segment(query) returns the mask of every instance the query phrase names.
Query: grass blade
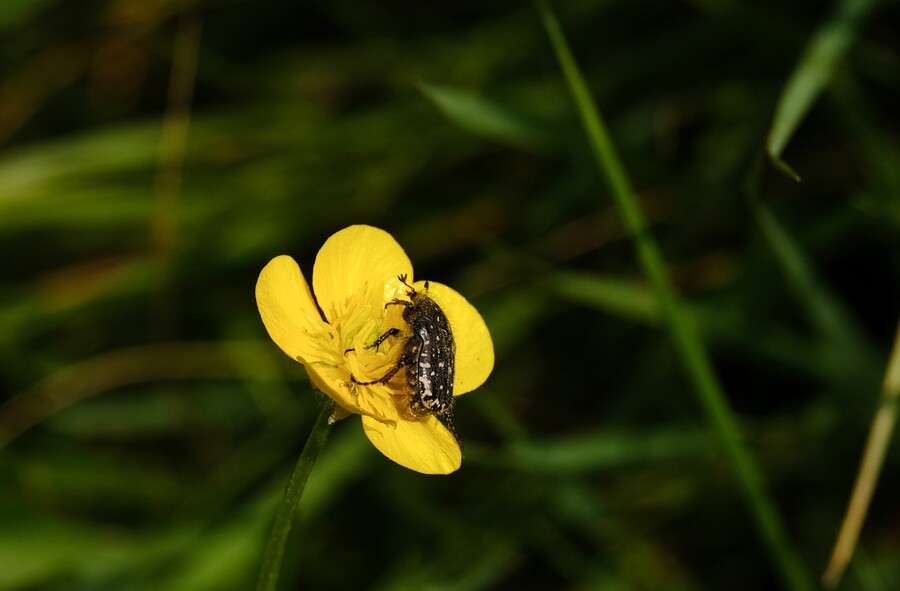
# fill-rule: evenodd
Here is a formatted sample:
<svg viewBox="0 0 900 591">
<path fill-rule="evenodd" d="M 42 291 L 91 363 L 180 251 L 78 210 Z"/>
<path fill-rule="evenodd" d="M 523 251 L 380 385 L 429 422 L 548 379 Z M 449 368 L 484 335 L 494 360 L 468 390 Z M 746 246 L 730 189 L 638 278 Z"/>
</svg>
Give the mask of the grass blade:
<svg viewBox="0 0 900 591">
<path fill-rule="evenodd" d="M 756 197 L 751 197 L 749 203 L 757 223 L 770 247 L 781 265 L 786 277 L 808 315 L 811 322 L 823 337 L 840 343 L 846 347 L 851 345 L 858 349 L 866 349 L 865 340 L 857 326 L 836 298 L 817 278 L 805 254 L 797 242 L 788 232 L 766 204 Z"/>
<path fill-rule="evenodd" d="M 873 0 L 841 0 L 831 18 L 815 33 L 780 96 L 767 141 L 767 151 L 774 165 L 799 182 L 800 177 L 782 158 L 782 152 L 821 92 L 829 82 L 838 63 L 845 54 L 855 37 L 860 23 L 876 2 Z"/>
<path fill-rule="evenodd" d="M 502 105 L 490 101 L 471 92 L 446 86 L 422 83 L 418 87 L 423 96 L 449 119 L 461 127 L 481 136 L 522 148 L 533 149 L 547 142 L 540 130 L 520 116 Z"/>
<path fill-rule="evenodd" d="M 869 435 L 852 495 L 831 558 L 822 578 L 823 587 L 835 589 L 840 582 L 853 554 L 881 471 L 897 420 L 897 402 L 900 397 L 900 324 L 898 330 L 888 367 L 884 378 L 881 403 L 873 419 Z"/>
<path fill-rule="evenodd" d="M 661 253 L 647 231 L 644 217 L 633 189 L 581 73 L 570 51 L 564 32 L 546 0 L 536 0 L 536 6 L 574 100 L 599 168 L 608 183 L 636 245 L 638 257 L 651 282 L 665 321 L 682 362 L 709 420 L 720 439 L 742 490 L 752 510 L 761 537 L 772 556 L 786 588 L 797 591 L 813 589 L 813 581 L 789 541 L 782 521 L 765 489 L 760 469 L 742 442 L 737 421 L 725 397 L 693 322 L 688 317 L 667 278 Z"/>
<path fill-rule="evenodd" d="M 821 339 L 820 350 L 830 361 L 828 365 L 832 376 L 862 388 L 869 387 L 873 392 L 878 386 L 877 381 L 882 369 L 874 363 L 878 356 L 859 325 L 832 291 L 817 276 L 809 258 L 796 240 L 778 219 L 767 205 L 751 193 L 749 204 L 758 225 L 782 269 L 786 279 L 802 309 Z"/>
</svg>

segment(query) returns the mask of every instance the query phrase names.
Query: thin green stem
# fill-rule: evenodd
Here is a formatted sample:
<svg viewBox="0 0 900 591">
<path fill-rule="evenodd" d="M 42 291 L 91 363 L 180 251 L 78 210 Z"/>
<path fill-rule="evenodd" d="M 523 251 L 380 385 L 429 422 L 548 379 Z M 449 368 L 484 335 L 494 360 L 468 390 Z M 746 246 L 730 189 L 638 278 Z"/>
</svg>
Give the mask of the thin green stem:
<svg viewBox="0 0 900 591">
<path fill-rule="evenodd" d="M 646 223 L 636 195 L 595 104 L 594 100 L 572 55 L 564 33 L 547 0 L 534 0 L 581 118 L 599 169 L 606 179 L 635 243 L 638 257 L 657 297 L 663 318 L 700 403 L 719 438 L 754 516 L 759 533 L 780 573 L 785 587 L 794 591 L 808 591 L 814 588 L 811 577 L 790 543 L 783 523 L 765 488 L 760 469 L 742 441 L 738 422 L 726 399 L 697 330 L 677 296 L 666 274 L 664 262 L 660 251 L 646 229 Z"/>
<path fill-rule="evenodd" d="M 266 547 L 256 591 L 275 591 L 286 542 L 294 521 L 295 514 L 310 474 L 326 442 L 332 427 L 331 417 L 333 410 L 333 404 L 329 403 L 324 405 L 314 425 L 292 474 L 277 512 Z"/>
</svg>

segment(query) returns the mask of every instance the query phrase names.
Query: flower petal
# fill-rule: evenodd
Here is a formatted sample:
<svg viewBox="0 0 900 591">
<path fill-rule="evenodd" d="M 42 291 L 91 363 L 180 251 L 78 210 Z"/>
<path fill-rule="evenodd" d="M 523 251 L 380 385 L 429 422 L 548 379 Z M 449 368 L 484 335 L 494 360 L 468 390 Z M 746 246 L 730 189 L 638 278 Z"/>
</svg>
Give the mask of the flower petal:
<svg viewBox="0 0 900 591">
<path fill-rule="evenodd" d="M 295 261 L 290 256 L 282 255 L 271 260 L 261 272 L 256 285 L 256 300 L 264 324 L 272 340 L 290 357 L 304 363 L 320 359 L 328 354 L 319 346 L 323 339 L 328 339 L 329 327 L 322 319 L 314 301 L 308 285 Z"/>
<path fill-rule="evenodd" d="M 306 370 L 312 384 L 319 390 L 331 398 L 342 408 L 353 413 L 370 416 L 384 422 L 392 423 L 402 420 L 400 414 L 387 386 L 376 384 L 369 386 L 362 386 L 350 383 L 350 375 L 346 369 L 323 363 L 306 364 Z"/>
<path fill-rule="evenodd" d="M 434 416 L 429 416 L 420 421 L 400 420 L 394 424 L 384 423 L 367 416 L 362 416 L 362 423 L 366 435 L 374 446 L 391 460 L 409 469 L 426 474 L 448 474 L 455 471 L 460 467 L 462 459 L 462 451 L 454 436 Z"/>
<path fill-rule="evenodd" d="M 380 229 L 365 225 L 354 225 L 339 231 L 328 239 L 318 253 L 313 270 L 313 286 L 317 300 L 327 319 L 333 320 L 344 315 L 354 294 L 366 289 L 368 285 L 385 285 L 385 301 L 391 299 L 398 286 L 397 275 L 406 274 L 412 281 L 412 264 L 402 248 L 391 235 Z"/>
<path fill-rule="evenodd" d="M 488 329 L 483 319 L 476 309 L 459 293 L 445 285 L 435 282 L 429 282 L 428 295 L 434 299 L 446 315 L 456 344 L 454 395 L 457 396 L 471 391 L 483 384 L 492 371 L 494 363 L 494 353 L 492 340 Z M 424 282 L 418 282 L 413 286 L 419 290 L 424 289 Z"/>
</svg>

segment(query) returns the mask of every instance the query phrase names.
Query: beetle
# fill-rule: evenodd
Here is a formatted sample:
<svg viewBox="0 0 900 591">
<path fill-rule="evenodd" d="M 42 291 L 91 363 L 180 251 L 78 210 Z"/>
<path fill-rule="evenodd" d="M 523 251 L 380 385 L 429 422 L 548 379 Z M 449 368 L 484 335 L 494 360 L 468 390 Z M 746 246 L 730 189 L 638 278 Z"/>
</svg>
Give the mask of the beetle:
<svg viewBox="0 0 900 591">
<path fill-rule="evenodd" d="M 376 348 L 389 338 L 399 335 L 404 337 L 401 354 L 395 365 L 380 379 L 367 382 L 358 381 L 352 374 L 350 380 L 359 385 L 387 384 L 391 378 L 403 368 L 407 368 L 406 385 L 411 397 L 408 410 L 415 417 L 433 415 L 459 440 L 452 423 L 452 412 L 454 401 L 453 391 L 456 347 L 450 325 L 445 314 L 436 301 L 428 295 L 429 283 L 425 281 L 424 290 L 418 290 L 406 282 L 406 274 L 397 277 L 407 288 L 408 300 L 393 299 L 385 304 L 385 308 L 392 305 L 404 306 L 402 317 L 408 328 L 407 332 L 393 326 L 380 336 L 366 349 Z"/>
</svg>

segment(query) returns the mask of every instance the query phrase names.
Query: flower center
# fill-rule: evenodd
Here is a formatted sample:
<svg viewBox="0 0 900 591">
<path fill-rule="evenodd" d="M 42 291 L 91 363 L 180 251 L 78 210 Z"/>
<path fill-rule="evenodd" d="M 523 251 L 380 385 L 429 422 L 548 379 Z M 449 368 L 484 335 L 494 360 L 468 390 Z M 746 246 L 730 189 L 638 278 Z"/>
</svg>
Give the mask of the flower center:
<svg viewBox="0 0 900 591">
<path fill-rule="evenodd" d="M 359 382 L 370 382 L 382 379 L 395 367 L 402 352 L 406 326 L 402 318 L 402 306 L 385 306 L 383 286 L 368 286 L 352 296 L 345 307 L 346 313 L 341 317 L 334 319 L 331 324 L 343 356 L 343 364 L 351 375 Z M 403 386 L 405 374 L 401 370 L 386 384 L 375 384 L 368 386 L 354 385 L 357 396 L 407 395 Z M 376 341 L 392 328 L 401 329 L 398 334 L 386 337 L 379 345 L 373 346 Z"/>
</svg>

